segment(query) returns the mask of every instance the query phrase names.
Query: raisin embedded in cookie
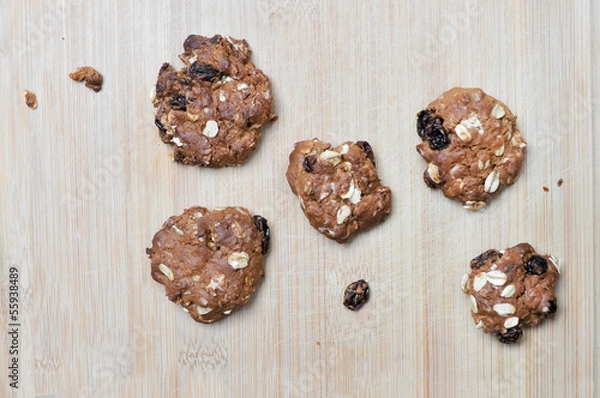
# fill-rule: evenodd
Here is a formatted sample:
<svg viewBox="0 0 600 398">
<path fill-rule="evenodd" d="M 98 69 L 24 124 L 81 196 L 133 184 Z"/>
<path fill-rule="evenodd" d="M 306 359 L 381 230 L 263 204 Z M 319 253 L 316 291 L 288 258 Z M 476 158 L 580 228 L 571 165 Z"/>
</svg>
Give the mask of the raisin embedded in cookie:
<svg viewBox="0 0 600 398">
<path fill-rule="evenodd" d="M 505 104 L 488 95 L 478 88 L 461 88 L 457 87 L 445 92 L 417 115 L 417 132 L 422 141 L 416 149 L 428 164 L 423 176 L 425 183 L 432 188 L 441 188 L 446 197 L 461 201 L 467 210 L 479 210 L 484 208 L 491 197 L 516 181 L 523 162 L 526 143 L 516 126 L 516 118 Z"/>
<path fill-rule="evenodd" d="M 462 289 L 464 293 L 468 294 L 473 318 L 478 328 L 487 333 L 495 333 L 501 343 L 514 343 L 519 341 L 523 333 L 523 327 L 536 325 L 543 319 L 557 311 L 557 301 L 554 290 L 559 274 L 555 259 L 551 256 L 538 254 L 528 243 L 523 243 L 502 251 L 491 249 L 471 260 L 469 273 L 463 276 Z"/>
<path fill-rule="evenodd" d="M 378 177 L 372 148 L 366 141 L 346 142 L 334 148 L 329 143 L 325 143 L 316 139 L 297 142 L 289 158 L 289 165 L 286 176 L 292 192 L 300 198 L 301 206 L 311 225 L 325 236 L 342 244 L 354 233 L 360 230 L 365 230 L 381 222 L 389 215 L 391 208 L 391 192 L 389 187 L 382 185 Z"/>
<path fill-rule="evenodd" d="M 179 56 L 186 67 L 178 70 L 166 62 L 160 69 L 152 100 L 156 110 L 155 121 L 161 140 L 174 145 L 174 160 L 179 163 L 209 167 L 222 167 L 242 164 L 256 147 L 260 136 L 259 128 L 266 122 L 275 118 L 273 114 L 269 78 L 250 61 L 251 51 L 246 41 L 216 35 L 210 38 L 191 34 L 183 43 L 184 53 Z"/>
<path fill-rule="evenodd" d="M 204 323 L 212 323 L 226 316 L 246 303 L 264 275 L 263 258 L 269 247 L 270 232 L 266 220 L 260 216 L 253 216 L 243 207 L 230 207 L 218 208 L 212 211 L 202 207 L 191 207 L 178 216 L 170 217 L 155 235 L 152 242 L 152 247 L 146 250 L 151 260 L 151 275 L 154 280 L 164 285 L 167 297 L 184 308 L 194 320 Z"/>
</svg>

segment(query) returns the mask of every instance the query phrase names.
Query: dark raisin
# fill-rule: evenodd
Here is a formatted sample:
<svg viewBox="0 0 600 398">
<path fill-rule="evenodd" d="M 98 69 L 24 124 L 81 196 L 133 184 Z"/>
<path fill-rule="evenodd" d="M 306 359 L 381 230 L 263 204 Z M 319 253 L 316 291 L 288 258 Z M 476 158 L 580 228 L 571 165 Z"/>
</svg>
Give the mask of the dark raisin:
<svg viewBox="0 0 600 398">
<path fill-rule="evenodd" d="M 178 94 L 175 94 L 170 102 L 170 104 L 173 109 L 177 109 L 185 111 L 187 108 L 187 100 L 185 96 Z"/>
<path fill-rule="evenodd" d="M 312 155 L 305 157 L 303 163 L 303 167 L 306 172 L 310 173 L 313 171 L 313 167 L 316 162 L 316 156 Z"/>
<path fill-rule="evenodd" d="M 197 62 L 193 62 L 189 68 L 189 75 L 196 75 L 199 79 L 207 81 L 213 81 L 220 78 L 221 73 L 216 69 L 209 65 L 203 64 L 199 66 Z"/>
<path fill-rule="evenodd" d="M 420 138 L 427 141 L 433 150 L 441 150 L 447 147 L 450 143 L 449 136 L 443 125 L 444 120 L 440 117 L 432 117 L 434 110 L 422 110 L 417 116 L 417 132 Z"/>
<path fill-rule="evenodd" d="M 557 305 L 556 299 L 553 299 L 549 301 L 548 313 L 551 314 L 552 314 L 556 313 L 558 308 Z"/>
<path fill-rule="evenodd" d="M 153 253 L 151 248 L 147 248 L 146 247 L 145 252 L 148 256 L 151 256 L 152 254 Z"/>
<path fill-rule="evenodd" d="M 370 294 L 370 289 L 368 284 L 365 280 L 361 279 L 348 285 L 345 290 L 343 304 L 349 309 L 355 311 L 359 309 L 368 301 Z"/>
<path fill-rule="evenodd" d="M 431 118 L 432 120 L 431 115 L 433 112 L 432 110 L 421 110 L 417 115 L 417 132 L 419 136 L 422 140 L 426 140 L 425 130 L 427 125 L 429 125 Z"/>
<path fill-rule="evenodd" d="M 161 134 L 162 135 L 160 136 L 165 135 L 168 133 L 167 130 L 161 122 L 157 119 L 155 119 L 155 124 L 158 128 Z"/>
<path fill-rule="evenodd" d="M 487 261 L 491 259 L 493 261 L 501 257 L 501 255 L 498 251 L 494 249 L 489 249 L 491 250 L 488 250 L 471 260 L 470 265 L 471 269 L 475 270 L 480 268 L 484 266 Z"/>
<path fill-rule="evenodd" d="M 191 83 L 192 82 L 188 79 L 184 78 L 179 78 L 178 80 L 180 84 L 185 85 L 190 85 Z"/>
<path fill-rule="evenodd" d="M 266 219 L 259 215 L 253 216 L 253 221 L 257 228 L 263 235 L 262 244 L 261 249 L 262 247 L 262 254 L 265 254 L 269 250 L 270 242 L 270 230 L 267 223 Z"/>
<path fill-rule="evenodd" d="M 183 44 L 183 47 L 185 51 L 196 49 L 197 49 L 204 43 L 206 39 L 202 36 L 198 35 L 191 35 L 186 38 L 186 39 Z"/>
<path fill-rule="evenodd" d="M 540 275 L 546 272 L 548 267 L 547 266 L 547 260 L 543 257 L 538 255 L 534 255 L 527 260 L 525 266 L 527 273 L 531 274 Z"/>
<path fill-rule="evenodd" d="M 521 338 L 523 334 L 522 330 L 519 326 L 515 326 L 506 330 L 506 332 L 502 333 L 501 332 L 496 335 L 497 339 L 502 343 L 506 344 L 510 344 L 518 342 Z"/>
<path fill-rule="evenodd" d="M 359 147 L 360 147 L 362 151 L 366 154 L 367 158 L 372 162 L 375 167 L 376 165 L 374 155 L 374 153 L 370 144 L 366 141 L 357 141 L 355 144 Z"/>
<path fill-rule="evenodd" d="M 447 147 L 450 143 L 449 138 L 445 130 L 442 125 L 432 125 L 427 137 L 427 140 L 432 150 L 441 150 Z"/>
</svg>

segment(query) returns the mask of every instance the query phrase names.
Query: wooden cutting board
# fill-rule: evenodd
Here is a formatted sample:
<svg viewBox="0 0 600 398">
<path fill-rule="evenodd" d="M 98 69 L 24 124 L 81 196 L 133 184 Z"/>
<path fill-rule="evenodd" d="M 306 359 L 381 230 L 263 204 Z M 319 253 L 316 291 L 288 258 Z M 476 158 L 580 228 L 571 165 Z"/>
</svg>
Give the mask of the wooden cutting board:
<svg viewBox="0 0 600 398">
<path fill-rule="evenodd" d="M 598 5 L 590 1 L 338 1 L 290 0 L 163 2 L 0 0 L 0 118 L 4 123 L 0 153 L 1 362 L 0 397 L 599 397 L 599 291 L 600 150 L 598 101 L 600 97 Z M 162 62 L 177 63 L 183 40 L 192 32 L 209 36 L 219 33 L 247 39 L 253 50 L 253 61 L 271 77 L 278 120 L 266 127 L 258 150 L 243 167 L 211 170 L 175 165 L 169 158 L 170 149 L 159 141 L 148 96 Z M 164 220 L 192 205 L 242 205 L 270 220 L 273 248 L 266 260 L 266 277 L 249 305 L 218 324 L 200 325 L 164 297 L 164 289 L 151 279 L 145 249 Z M 438 95 L 453 86 L 478 86 L 504 102 L 519 116 L 518 125 L 529 144 L 520 180 L 504 192 L 483 212 L 470 213 L 424 185 L 420 176 L 425 165 L 416 152 L 415 114 Z M 310 227 L 284 177 L 293 142 L 313 136 L 337 143 L 347 140 L 367 139 L 375 150 L 381 179 L 393 190 L 393 214 L 384 224 L 342 246 L 326 239 Z M 521 344 L 508 347 L 475 329 L 460 282 L 470 259 L 488 248 L 504 248 L 524 241 L 560 259 L 559 310 L 554 318 L 527 332 Z M 18 268 L 20 289 L 19 390 L 9 388 L 9 268 Z M 372 299 L 359 313 L 350 312 L 341 305 L 343 288 L 358 277 L 370 281 Z M 83 65 L 94 65 L 105 77 L 104 89 L 97 94 L 68 78 L 68 73 Z M 25 88 L 38 94 L 39 109 L 29 110 L 20 96 Z"/>
</svg>

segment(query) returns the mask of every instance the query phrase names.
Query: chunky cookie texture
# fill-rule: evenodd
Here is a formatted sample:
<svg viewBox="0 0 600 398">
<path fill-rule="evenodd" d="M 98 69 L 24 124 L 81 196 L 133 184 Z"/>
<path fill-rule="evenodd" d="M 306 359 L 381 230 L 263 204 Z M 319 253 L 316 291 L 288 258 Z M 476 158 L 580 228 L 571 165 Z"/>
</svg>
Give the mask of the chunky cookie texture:
<svg viewBox="0 0 600 398">
<path fill-rule="evenodd" d="M 155 235 L 152 242 L 152 247 L 146 250 L 151 260 L 151 275 L 154 280 L 165 286 L 166 294 L 169 299 L 182 307 L 194 320 L 204 323 L 212 323 L 228 315 L 245 304 L 250 298 L 264 274 L 263 258 L 269 247 L 270 232 L 266 219 L 260 216 L 253 216 L 243 207 L 224 207 L 210 211 L 203 207 L 191 207 L 178 216 L 170 217 Z"/>
<path fill-rule="evenodd" d="M 186 67 L 177 69 L 165 62 L 159 72 L 157 82 L 151 98 L 156 109 L 155 122 L 161 140 L 165 143 L 174 145 L 174 160 L 179 163 L 209 167 L 233 166 L 242 164 L 256 147 L 261 135 L 259 129 L 266 122 L 274 119 L 269 78 L 250 61 L 251 51 L 246 41 L 218 35 L 208 38 L 192 34 L 183 42 L 184 52 L 180 57 Z"/>
<path fill-rule="evenodd" d="M 482 210 L 489 200 L 506 186 L 512 184 L 516 181 L 523 162 L 525 149 L 527 145 L 516 126 L 516 118 L 505 104 L 488 95 L 478 88 L 461 88 L 457 87 L 445 92 L 417 115 L 417 132 L 422 141 L 416 148 L 428 164 L 424 172 L 423 179 L 428 187 L 441 189 L 446 197 L 461 201 L 467 210 Z"/>
<path fill-rule="evenodd" d="M 555 259 L 551 256 L 537 254 L 533 247 L 525 242 L 511 248 L 500 251 L 492 249 L 485 252 L 473 259 L 470 264 L 470 271 L 462 277 L 462 291 L 469 296 L 472 316 L 478 328 L 487 333 L 495 333 L 501 343 L 515 343 L 521 339 L 524 327 L 537 325 L 540 321 L 557 311 L 557 301 L 554 290 L 559 274 Z"/>
<path fill-rule="evenodd" d="M 366 141 L 346 142 L 334 148 L 330 144 L 315 139 L 298 142 L 289 157 L 289 165 L 286 176 L 291 189 L 300 199 L 301 207 L 312 226 L 325 236 L 342 244 L 354 233 L 360 230 L 365 230 L 381 222 L 391 213 L 391 192 L 389 187 L 382 185 L 378 177 L 372 148 Z"/>
</svg>

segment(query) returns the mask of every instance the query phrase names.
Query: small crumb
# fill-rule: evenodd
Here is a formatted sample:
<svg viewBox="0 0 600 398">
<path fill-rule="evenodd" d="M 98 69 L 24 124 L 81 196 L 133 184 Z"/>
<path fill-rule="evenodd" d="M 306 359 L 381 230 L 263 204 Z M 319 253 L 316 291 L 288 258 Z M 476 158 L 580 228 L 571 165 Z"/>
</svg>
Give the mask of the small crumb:
<svg viewBox="0 0 600 398">
<path fill-rule="evenodd" d="M 545 191 L 543 192 L 549 192 L 549 188 L 545 186 L 544 186 L 541 188 Z"/>
<path fill-rule="evenodd" d="M 321 345 L 320 341 L 316 341 L 316 345 L 320 346 Z"/>
<path fill-rule="evenodd" d="M 25 102 L 28 107 L 32 109 L 36 109 L 38 105 L 37 98 L 35 94 L 35 93 L 25 90 L 23 94 L 23 97 Z"/>
<path fill-rule="evenodd" d="M 66 39 L 63 37 L 60 39 L 63 41 Z"/>
<path fill-rule="evenodd" d="M 102 89 L 103 79 L 102 75 L 96 70 L 92 67 L 88 66 L 78 67 L 76 71 L 69 74 L 70 78 L 78 82 L 85 81 L 85 86 L 97 92 L 98 92 Z"/>
<path fill-rule="evenodd" d="M 561 177 L 557 182 L 557 186 L 560 187 L 561 187 L 563 183 L 563 179 Z"/>
</svg>

